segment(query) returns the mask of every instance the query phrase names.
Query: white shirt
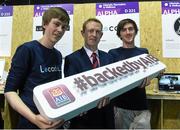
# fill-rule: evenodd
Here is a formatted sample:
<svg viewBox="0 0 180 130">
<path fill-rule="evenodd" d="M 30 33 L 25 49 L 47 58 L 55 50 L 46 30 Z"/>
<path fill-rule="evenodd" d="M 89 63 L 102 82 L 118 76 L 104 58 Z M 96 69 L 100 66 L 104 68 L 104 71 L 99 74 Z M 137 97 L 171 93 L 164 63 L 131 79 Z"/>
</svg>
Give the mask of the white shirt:
<svg viewBox="0 0 180 130">
<path fill-rule="evenodd" d="M 84 46 L 84 48 L 92 64 L 93 63 L 93 59 L 92 55 L 91 57 L 92 53 L 96 53 L 97 57 L 96 57 L 98 61 L 99 65 L 100 64 L 99 59 L 99 55 L 98 50 L 94 51 L 94 52 Z"/>
</svg>

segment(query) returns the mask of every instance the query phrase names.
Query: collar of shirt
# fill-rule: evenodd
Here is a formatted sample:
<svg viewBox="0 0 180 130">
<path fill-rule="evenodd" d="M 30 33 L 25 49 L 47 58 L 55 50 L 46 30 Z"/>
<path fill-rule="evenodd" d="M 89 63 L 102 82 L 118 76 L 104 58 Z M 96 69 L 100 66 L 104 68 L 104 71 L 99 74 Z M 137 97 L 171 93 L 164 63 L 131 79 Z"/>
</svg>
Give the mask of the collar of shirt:
<svg viewBox="0 0 180 130">
<path fill-rule="evenodd" d="M 91 61 L 92 63 L 92 57 L 91 56 L 93 52 L 94 51 L 92 51 L 84 46 L 84 48 L 87 54 Z M 99 60 L 99 54 L 97 49 L 95 52 L 97 55 L 98 62 L 100 63 Z"/>
</svg>

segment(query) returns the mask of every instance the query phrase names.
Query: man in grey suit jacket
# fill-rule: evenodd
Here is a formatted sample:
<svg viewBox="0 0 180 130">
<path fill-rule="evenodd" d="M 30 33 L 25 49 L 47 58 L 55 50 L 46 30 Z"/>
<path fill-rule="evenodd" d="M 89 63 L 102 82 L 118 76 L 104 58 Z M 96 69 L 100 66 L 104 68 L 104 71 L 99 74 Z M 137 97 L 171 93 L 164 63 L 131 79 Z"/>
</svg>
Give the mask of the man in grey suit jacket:
<svg viewBox="0 0 180 130">
<path fill-rule="evenodd" d="M 112 57 L 107 53 L 98 49 L 98 45 L 103 34 L 102 30 L 103 26 L 101 22 L 98 19 L 94 18 L 90 18 L 84 22 L 81 33 L 84 39 L 84 46 L 80 49 L 65 57 L 65 61 L 64 72 L 65 77 L 79 73 L 93 69 L 93 62 L 94 60 L 92 54 L 94 54 L 95 52 L 96 58 L 96 62 L 98 67 L 106 65 L 112 63 Z M 107 106 L 107 102 L 109 102 L 109 98 L 105 98 L 101 100 L 97 106 L 97 108 L 94 108 L 90 110 L 85 114 L 82 116 L 78 116 L 72 119 L 71 128 L 82 128 L 86 129 L 99 128 L 114 128 L 113 109 L 110 103 Z"/>
</svg>

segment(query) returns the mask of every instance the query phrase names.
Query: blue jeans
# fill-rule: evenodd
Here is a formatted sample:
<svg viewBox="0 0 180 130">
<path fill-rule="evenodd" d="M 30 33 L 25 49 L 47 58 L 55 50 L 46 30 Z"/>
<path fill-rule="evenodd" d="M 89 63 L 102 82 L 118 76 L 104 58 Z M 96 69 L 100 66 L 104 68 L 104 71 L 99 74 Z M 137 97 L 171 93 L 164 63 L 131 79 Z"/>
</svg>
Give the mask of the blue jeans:
<svg viewBox="0 0 180 130">
<path fill-rule="evenodd" d="M 151 115 L 150 111 L 148 110 L 129 110 L 116 107 L 114 109 L 115 126 L 116 129 L 151 129 L 150 121 Z"/>
</svg>

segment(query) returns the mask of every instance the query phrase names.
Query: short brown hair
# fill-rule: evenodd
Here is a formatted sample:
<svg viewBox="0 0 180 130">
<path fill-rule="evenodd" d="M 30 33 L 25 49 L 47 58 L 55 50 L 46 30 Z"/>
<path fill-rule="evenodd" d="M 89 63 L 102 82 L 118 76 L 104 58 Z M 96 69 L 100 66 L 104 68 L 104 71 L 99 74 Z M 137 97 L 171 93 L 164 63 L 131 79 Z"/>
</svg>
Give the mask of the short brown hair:
<svg viewBox="0 0 180 130">
<path fill-rule="evenodd" d="M 101 26 L 101 31 L 103 27 L 103 25 L 100 20 L 99 20 L 96 18 L 90 18 L 86 20 L 83 24 L 82 30 L 85 31 L 86 27 L 86 26 L 88 23 L 94 21 L 92 22 L 96 22 L 100 24 Z"/>
<path fill-rule="evenodd" d="M 52 18 L 57 18 L 64 23 L 65 23 L 69 24 L 70 20 L 70 18 L 66 10 L 60 7 L 52 7 L 50 8 L 44 12 L 42 19 L 42 25 L 46 25 L 50 23 L 48 22 L 50 22 Z M 43 29 L 43 34 L 44 32 L 44 27 Z"/>
<path fill-rule="evenodd" d="M 124 27 L 127 23 L 131 23 L 133 26 L 135 30 L 136 35 L 138 31 L 138 28 L 136 23 L 134 23 L 136 22 L 131 19 L 124 19 L 120 21 L 117 26 L 117 33 L 116 33 L 119 38 L 120 36 L 120 32 Z"/>
</svg>

